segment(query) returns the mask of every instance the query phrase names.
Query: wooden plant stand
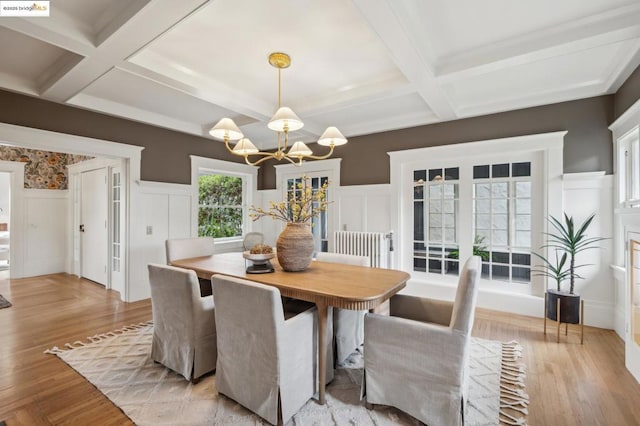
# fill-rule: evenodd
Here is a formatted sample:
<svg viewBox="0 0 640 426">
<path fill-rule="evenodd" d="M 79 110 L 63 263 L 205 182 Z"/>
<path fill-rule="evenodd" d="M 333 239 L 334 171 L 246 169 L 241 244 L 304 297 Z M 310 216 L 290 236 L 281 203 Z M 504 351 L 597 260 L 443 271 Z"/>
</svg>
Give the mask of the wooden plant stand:
<svg viewBox="0 0 640 426">
<path fill-rule="evenodd" d="M 580 343 L 583 344 L 584 340 L 584 299 L 580 299 L 580 326 L 581 330 Z M 556 310 L 557 328 L 557 343 L 561 342 L 560 341 L 561 315 L 560 300 L 558 297 L 557 302 Z M 548 334 L 547 333 L 547 310 L 548 296 L 545 292 L 544 320 L 544 335 Z M 569 335 L 568 334 L 568 324 L 570 323 L 565 323 L 565 336 Z"/>
</svg>

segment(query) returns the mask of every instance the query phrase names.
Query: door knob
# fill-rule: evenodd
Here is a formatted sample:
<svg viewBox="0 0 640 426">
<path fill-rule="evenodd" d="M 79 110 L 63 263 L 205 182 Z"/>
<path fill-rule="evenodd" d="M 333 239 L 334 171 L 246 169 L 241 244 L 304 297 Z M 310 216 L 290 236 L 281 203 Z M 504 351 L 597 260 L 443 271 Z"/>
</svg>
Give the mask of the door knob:
<svg viewBox="0 0 640 426">
<path fill-rule="evenodd" d="M 79 228 L 80 232 L 85 232 L 84 225 L 85 224 L 81 224 Z"/>
</svg>

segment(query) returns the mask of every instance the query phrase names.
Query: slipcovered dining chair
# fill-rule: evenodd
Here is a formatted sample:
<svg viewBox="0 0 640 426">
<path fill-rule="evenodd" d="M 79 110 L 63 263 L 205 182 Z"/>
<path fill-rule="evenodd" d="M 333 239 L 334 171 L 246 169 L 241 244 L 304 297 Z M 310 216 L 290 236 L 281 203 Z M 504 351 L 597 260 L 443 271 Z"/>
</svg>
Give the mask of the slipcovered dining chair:
<svg viewBox="0 0 640 426">
<path fill-rule="evenodd" d="M 317 309 L 310 303 L 305 310 L 290 317 L 283 309 L 279 290 L 275 287 L 221 275 L 213 275 L 212 280 L 217 306 L 215 316 L 218 329 L 218 357 L 216 373 L 216 385 L 218 392 L 234 400 L 273 424 L 286 423 L 315 393 L 318 388 L 317 337 Z M 327 374 L 326 381 L 333 378 L 333 369 Z M 327 345 L 328 361 L 331 345 Z"/>
<path fill-rule="evenodd" d="M 345 309 L 333 308 L 333 327 L 335 346 L 335 364 L 341 364 L 364 343 L 364 317 L 367 311 L 358 311 Z M 345 254 L 318 252 L 316 259 L 323 262 L 347 264 L 370 267 L 370 257 Z M 357 280 L 356 276 L 353 280 Z"/>
<path fill-rule="evenodd" d="M 197 382 L 198 377 L 216 369 L 217 353 L 217 342 L 213 295 L 201 297 L 197 277 L 194 271 L 158 264 L 148 264 L 152 303 L 153 329 L 151 359 L 180 374 L 188 380 Z"/>
<path fill-rule="evenodd" d="M 391 317 L 368 313 L 365 317 L 365 389 L 367 405 L 370 409 L 372 404 L 381 404 L 395 407 L 431 426 L 463 424 L 464 404 L 467 398 L 468 382 L 468 365 L 470 336 L 473 325 L 479 278 L 481 274 L 481 258 L 473 255 L 465 264 L 460 275 L 455 301 L 449 302 L 404 295 L 397 295 L 391 298 Z"/>
<path fill-rule="evenodd" d="M 214 255 L 214 239 L 211 237 L 198 237 L 196 238 L 170 239 L 165 241 L 167 263 L 170 264 L 174 260 Z M 211 282 L 210 279 L 199 279 L 200 291 L 201 296 L 207 296 L 212 294 Z"/>
</svg>

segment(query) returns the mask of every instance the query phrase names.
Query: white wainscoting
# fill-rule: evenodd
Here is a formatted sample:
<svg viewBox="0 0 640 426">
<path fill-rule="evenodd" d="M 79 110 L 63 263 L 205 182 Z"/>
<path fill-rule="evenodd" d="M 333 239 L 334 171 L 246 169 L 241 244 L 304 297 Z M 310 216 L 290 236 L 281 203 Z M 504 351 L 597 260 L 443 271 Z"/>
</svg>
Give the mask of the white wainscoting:
<svg viewBox="0 0 640 426">
<path fill-rule="evenodd" d="M 587 235 L 610 238 L 599 243 L 599 249 L 588 250 L 579 254 L 577 260 L 578 264 L 590 265 L 579 269 L 580 275 L 586 279 L 576 281 L 576 291 L 585 300 L 585 324 L 610 329 L 615 329 L 615 307 L 616 303 L 615 284 L 612 270 L 610 266 L 613 262 L 613 192 L 613 176 L 598 172 L 596 173 L 585 173 L 565 174 L 563 178 L 563 209 L 568 215 L 573 216 L 576 222 L 580 223 L 592 213 L 596 214 Z"/>
<path fill-rule="evenodd" d="M 370 232 L 387 232 L 391 231 L 391 218 L 390 214 L 391 192 L 391 186 L 387 184 L 379 185 L 367 185 L 343 186 L 340 188 L 338 200 L 339 210 L 339 216 L 338 221 L 340 230 Z"/>
<path fill-rule="evenodd" d="M 24 236 L 22 240 L 24 252 L 24 261 L 23 276 L 26 277 L 65 272 L 67 265 L 67 256 L 69 255 L 67 218 L 68 208 L 68 190 L 63 190 L 23 189 L 24 215 L 23 229 L 20 234 Z"/>
<path fill-rule="evenodd" d="M 149 263 L 166 264 L 165 241 L 170 238 L 189 238 L 191 227 L 191 185 L 184 185 L 143 181 L 139 184 L 138 189 L 142 218 L 139 222 L 140 226 L 132 229 L 133 238 L 137 243 L 135 261 L 131 263 L 131 268 L 136 270 L 135 274 L 138 278 L 136 284 L 135 301 L 150 297 L 147 267 Z"/>
</svg>

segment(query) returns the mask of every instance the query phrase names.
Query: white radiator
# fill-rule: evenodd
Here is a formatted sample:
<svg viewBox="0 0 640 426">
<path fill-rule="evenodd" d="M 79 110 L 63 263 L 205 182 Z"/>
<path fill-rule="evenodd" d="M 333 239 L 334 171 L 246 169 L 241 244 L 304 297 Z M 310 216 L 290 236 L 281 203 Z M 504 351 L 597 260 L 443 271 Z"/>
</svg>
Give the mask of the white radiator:
<svg viewBox="0 0 640 426">
<path fill-rule="evenodd" d="M 369 232 L 343 231 L 336 231 L 334 235 L 335 239 L 335 246 L 334 250 L 336 253 L 356 255 L 370 257 L 371 267 L 384 268 L 390 268 L 390 253 L 393 249 L 392 237 L 393 233 Z"/>
</svg>

